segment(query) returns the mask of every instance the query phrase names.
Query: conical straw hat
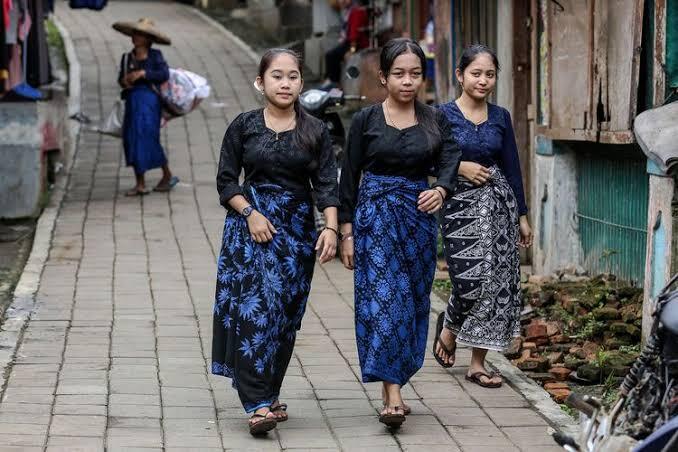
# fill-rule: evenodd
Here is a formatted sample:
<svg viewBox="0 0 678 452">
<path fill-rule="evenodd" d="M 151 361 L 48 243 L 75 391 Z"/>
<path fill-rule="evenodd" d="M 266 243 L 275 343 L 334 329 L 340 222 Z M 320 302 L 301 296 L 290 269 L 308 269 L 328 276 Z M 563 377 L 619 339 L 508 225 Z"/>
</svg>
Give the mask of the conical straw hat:
<svg viewBox="0 0 678 452">
<path fill-rule="evenodd" d="M 131 37 L 136 32 L 144 34 L 150 37 L 155 43 L 169 45 L 171 44 L 171 39 L 156 29 L 155 24 L 151 19 L 146 18 L 142 18 L 135 22 L 125 22 L 123 21 L 114 23 L 112 26 L 115 30 Z"/>
</svg>

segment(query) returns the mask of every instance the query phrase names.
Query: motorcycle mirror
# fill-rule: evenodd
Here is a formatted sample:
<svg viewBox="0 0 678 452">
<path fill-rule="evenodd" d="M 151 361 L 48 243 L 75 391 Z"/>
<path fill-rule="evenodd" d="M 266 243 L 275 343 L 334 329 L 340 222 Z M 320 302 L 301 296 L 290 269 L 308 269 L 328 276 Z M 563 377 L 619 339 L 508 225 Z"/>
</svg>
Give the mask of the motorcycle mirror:
<svg viewBox="0 0 678 452">
<path fill-rule="evenodd" d="M 346 73 L 347 77 L 350 79 L 354 79 L 358 78 L 360 74 L 360 70 L 355 66 L 351 66 L 347 68 Z"/>
</svg>

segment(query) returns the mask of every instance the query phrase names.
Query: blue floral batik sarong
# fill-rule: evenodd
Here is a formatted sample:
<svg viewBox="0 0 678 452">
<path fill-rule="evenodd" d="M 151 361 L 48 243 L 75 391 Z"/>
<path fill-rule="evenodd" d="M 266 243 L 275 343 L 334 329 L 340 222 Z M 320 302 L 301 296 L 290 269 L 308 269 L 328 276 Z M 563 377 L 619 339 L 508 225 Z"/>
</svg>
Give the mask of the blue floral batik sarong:
<svg viewBox="0 0 678 452">
<path fill-rule="evenodd" d="M 217 284 L 213 320 L 212 373 L 231 378 L 246 412 L 252 412 L 262 407 L 269 406 L 277 399 L 293 350 L 297 331 L 300 327 L 310 289 L 315 260 L 314 248 L 316 236 L 310 198 L 300 197 L 275 185 L 263 184 L 245 188 L 246 195 L 254 207 L 270 220 L 277 231 L 272 242 L 260 245 L 252 240 L 244 217 L 232 212 L 228 213 L 225 220 L 222 247 L 218 262 Z"/>
<path fill-rule="evenodd" d="M 353 225 L 355 245 L 355 317 L 357 345 L 363 382 L 385 381 L 403 385 L 423 366 L 426 345 L 430 305 L 430 293 L 435 273 L 436 253 L 436 218 L 417 209 L 418 194 L 429 188 L 425 180 L 413 181 L 403 177 L 374 175 L 368 173 L 363 176 Z"/>
</svg>

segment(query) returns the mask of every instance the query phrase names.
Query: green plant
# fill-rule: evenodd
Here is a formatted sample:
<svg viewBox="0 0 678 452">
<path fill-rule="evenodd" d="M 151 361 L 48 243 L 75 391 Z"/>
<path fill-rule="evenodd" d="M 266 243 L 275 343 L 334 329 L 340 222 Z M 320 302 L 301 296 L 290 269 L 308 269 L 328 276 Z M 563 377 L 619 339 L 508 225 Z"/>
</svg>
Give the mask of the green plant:
<svg viewBox="0 0 678 452">
<path fill-rule="evenodd" d="M 435 279 L 433 283 L 433 289 L 439 291 L 451 291 L 452 287 L 451 281 L 448 279 Z"/>
<path fill-rule="evenodd" d="M 609 407 L 617 400 L 619 393 L 619 386 L 617 380 L 614 376 L 612 372 L 609 373 L 603 384 L 602 402 L 604 406 Z"/>
<path fill-rule="evenodd" d="M 633 355 L 638 355 L 640 352 L 640 344 L 636 344 L 634 345 L 623 345 L 619 347 L 619 352 L 624 354 Z"/>
<path fill-rule="evenodd" d="M 589 313 L 582 319 L 583 323 L 577 334 L 577 336 L 583 339 L 590 339 L 600 334 L 604 331 L 606 326 L 605 322 L 599 321 L 595 319 L 592 313 Z"/>
<path fill-rule="evenodd" d="M 596 355 L 593 362 L 596 366 L 602 369 L 607 363 L 609 359 L 610 355 L 611 354 L 602 347 L 596 352 Z M 609 380 L 609 375 L 608 378 Z"/>
<path fill-rule="evenodd" d="M 570 416 L 575 419 L 579 419 L 579 413 L 576 409 L 564 404 L 559 404 L 560 407 L 562 411 L 563 411 Z"/>
</svg>

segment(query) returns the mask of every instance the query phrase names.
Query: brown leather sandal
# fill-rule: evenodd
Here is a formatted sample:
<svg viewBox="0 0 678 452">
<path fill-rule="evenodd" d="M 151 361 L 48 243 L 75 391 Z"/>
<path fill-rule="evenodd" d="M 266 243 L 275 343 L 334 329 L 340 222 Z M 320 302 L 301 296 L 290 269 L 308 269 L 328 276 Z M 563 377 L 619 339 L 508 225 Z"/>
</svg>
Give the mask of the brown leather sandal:
<svg viewBox="0 0 678 452">
<path fill-rule="evenodd" d="M 396 429 L 400 427 L 403 422 L 405 422 L 406 418 L 403 408 L 400 406 L 385 407 L 386 408 L 390 408 L 396 411 L 403 410 L 403 413 L 385 413 L 379 415 L 379 421 L 384 424 L 390 428 Z"/>
<path fill-rule="evenodd" d="M 275 428 L 277 424 L 277 420 L 273 417 L 269 417 L 268 414 L 272 412 L 269 412 L 265 414 L 261 414 L 255 413 L 249 418 L 249 431 L 251 435 L 256 436 L 261 435 Z"/>
<path fill-rule="evenodd" d="M 284 422 L 288 420 L 288 416 L 287 411 L 288 405 L 284 403 L 279 403 L 271 405 L 270 410 L 274 415 L 277 422 Z"/>
<path fill-rule="evenodd" d="M 501 377 L 501 374 L 497 372 L 490 372 L 490 374 L 482 371 L 478 371 L 470 375 L 467 374 L 465 377 L 466 380 L 473 383 L 485 388 L 498 388 L 502 386 L 503 382 L 494 383 L 490 382 L 486 382 L 482 381 L 481 377 L 485 377 L 490 380 L 497 376 Z"/>
</svg>

